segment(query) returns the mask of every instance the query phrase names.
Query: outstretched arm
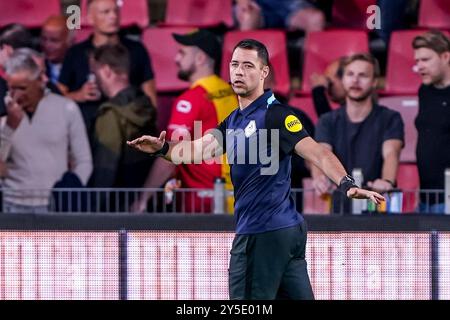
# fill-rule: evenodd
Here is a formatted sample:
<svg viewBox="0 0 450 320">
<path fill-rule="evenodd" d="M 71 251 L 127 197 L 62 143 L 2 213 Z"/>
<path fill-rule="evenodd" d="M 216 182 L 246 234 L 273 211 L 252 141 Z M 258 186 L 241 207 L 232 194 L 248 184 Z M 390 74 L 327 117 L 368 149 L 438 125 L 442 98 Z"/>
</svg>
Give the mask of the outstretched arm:
<svg viewBox="0 0 450 320">
<path fill-rule="evenodd" d="M 192 163 L 211 159 L 223 154 L 223 149 L 214 135 L 208 133 L 198 139 L 191 141 L 187 141 L 167 142 L 165 138 L 166 136 L 166 131 L 162 131 L 159 137 L 148 136 L 146 135 L 131 141 L 127 141 L 128 145 L 146 153 L 163 156 L 167 160 L 176 164 L 185 163 Z"/>
<path fill-rule="evenodd" d="M 300 140 L 296 145 L 295 150 L 297 154 L 310 161 L 319 168 L 334 182 L 339 186 L 341 190 L 346 191 L 347 197 L 357 199 L 369 199 L 378 204 L 385 200 L 383 196 L 375 192 L 363 189 L 347 183 L 342 183 L 347 174 L 343 166 L 337 158 L 331 151 L 317 143 L 316 141 L 309 137 Z"/>
</svg>

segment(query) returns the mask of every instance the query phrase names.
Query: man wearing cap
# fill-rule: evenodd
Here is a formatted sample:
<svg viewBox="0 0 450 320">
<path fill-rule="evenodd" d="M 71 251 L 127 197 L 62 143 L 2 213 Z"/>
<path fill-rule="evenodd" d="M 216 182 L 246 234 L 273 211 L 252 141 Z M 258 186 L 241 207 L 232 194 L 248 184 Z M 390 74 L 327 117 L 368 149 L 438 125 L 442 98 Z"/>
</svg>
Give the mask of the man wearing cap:
<svg viewBox="0 0 450 320">
<path fill-rule="evenodd" d="M 198 128 L 196 134 L 202 135 L 209 129 L 215 128 L 218 124 L 229 115 L 238 104 L 237 99 L 230 85 L 215 74 L 215 67 L 219 65 L 221 49 L 217 36 L 208 31 L 200 29 L 186 35 L 173 34 L 174 39 L 181 45 L 175 57 L 175 62 L 178 67 L 178 78 L 187 81 L 191 84 L 189 89 L 176 99 L 172 107 L 171 117 L 168 124 L 168 137 L 173 140 L 187 139 L 191 140 L 194 136 L 194 123 Z M 207 164 L 203 162 L 196 164 L 182 164 L 177 166 L 163 159 L 157 158 L 148 176 L 144 188 L 156 188 L 160 186 L 175 174 L 176 178 L 180 180 L 182 188 L 195 188 L 212 189 L 215 177 L 225 177 L 226 187 L 232 188 L 229 172 L 229 166 L 224 164 Z M 182 208 L 184 212 L 211 212 L 211 198 L 202 198 L 197 194 L 186 193 Z M 151 194 L 147 192 L 143 192 L 139 200 L 132 209 L 141 212 L 145 211 Z M 229 208 L 233 206 L 229 204 Z"/>
</svg>

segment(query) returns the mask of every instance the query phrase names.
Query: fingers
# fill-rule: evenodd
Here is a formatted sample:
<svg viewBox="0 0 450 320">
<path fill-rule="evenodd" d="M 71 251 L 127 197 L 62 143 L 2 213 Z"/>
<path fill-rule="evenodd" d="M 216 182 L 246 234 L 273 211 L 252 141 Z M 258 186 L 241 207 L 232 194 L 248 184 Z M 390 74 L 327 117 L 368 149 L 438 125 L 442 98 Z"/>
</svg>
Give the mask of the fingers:
<svg viewBox="0 0 450 320">
<path fill-rule="evenodd" d="M 373 194 L 373 198 L 375 199 L 377 204 L 379 204 L 384 201 L 385 201 L 385 198 L 381 195 L 375 192 Z"/>
<path fill-rule="evenodd" d="M 166 131 L 162 131 L 160 134 L 159 139 L 160 140 L 164 142 L 165 140 L 166 135 Z"/>
<path fill-rule="evenodd" d="M 131 141 L 127 141 L 127 144 L 131 146 L 135 146 L 143 143 L 147 141 L 151 141 L 152 140 L 150 139 L 154 137 L 144 135 Z"/>
<path fill-rule="evenodd" d="M 358 192 L 358 188 L 352 188 L 347 191 L 347 196 L 350 198 L 354 198 L 356 197 Z"/>
</svg>

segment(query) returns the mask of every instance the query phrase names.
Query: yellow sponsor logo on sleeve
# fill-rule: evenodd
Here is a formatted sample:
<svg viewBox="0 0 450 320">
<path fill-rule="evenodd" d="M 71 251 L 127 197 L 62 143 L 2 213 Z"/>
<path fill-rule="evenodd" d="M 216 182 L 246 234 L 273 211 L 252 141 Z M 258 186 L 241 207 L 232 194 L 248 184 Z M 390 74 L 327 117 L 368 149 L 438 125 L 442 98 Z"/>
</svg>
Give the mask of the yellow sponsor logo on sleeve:
<svg viewBox="0 0 450 320">
<path fill-rule="evenodd" d="M 290 115 L 285 118 L 285 126 L 288 131 L 293 132 L 297 132 L 301 131 L 303 127 L 300 121 L 297 117 L 293 115 Z"/>
</svg>

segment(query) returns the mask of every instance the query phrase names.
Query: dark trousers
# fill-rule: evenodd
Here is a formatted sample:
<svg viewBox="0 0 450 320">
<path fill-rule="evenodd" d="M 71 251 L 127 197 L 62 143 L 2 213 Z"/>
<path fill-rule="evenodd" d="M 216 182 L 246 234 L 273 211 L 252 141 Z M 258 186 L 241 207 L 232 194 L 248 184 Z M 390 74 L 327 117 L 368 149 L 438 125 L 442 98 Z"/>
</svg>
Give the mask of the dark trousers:
<svg viewBox="0 0 450 320">
<path fill-rule="evenodd" d="M 305 252 L 307 236 L 306 222 L 296 226 L 254 235 L 236 235 L 232 245 L 229 272 L 229 294 L 231 300 L 254 299 L 266 300 L 271 299 L 306 299 L 310 300 L 314 298 L 307 270 L 307 264 L 305 258 Z"/>
</svg>

